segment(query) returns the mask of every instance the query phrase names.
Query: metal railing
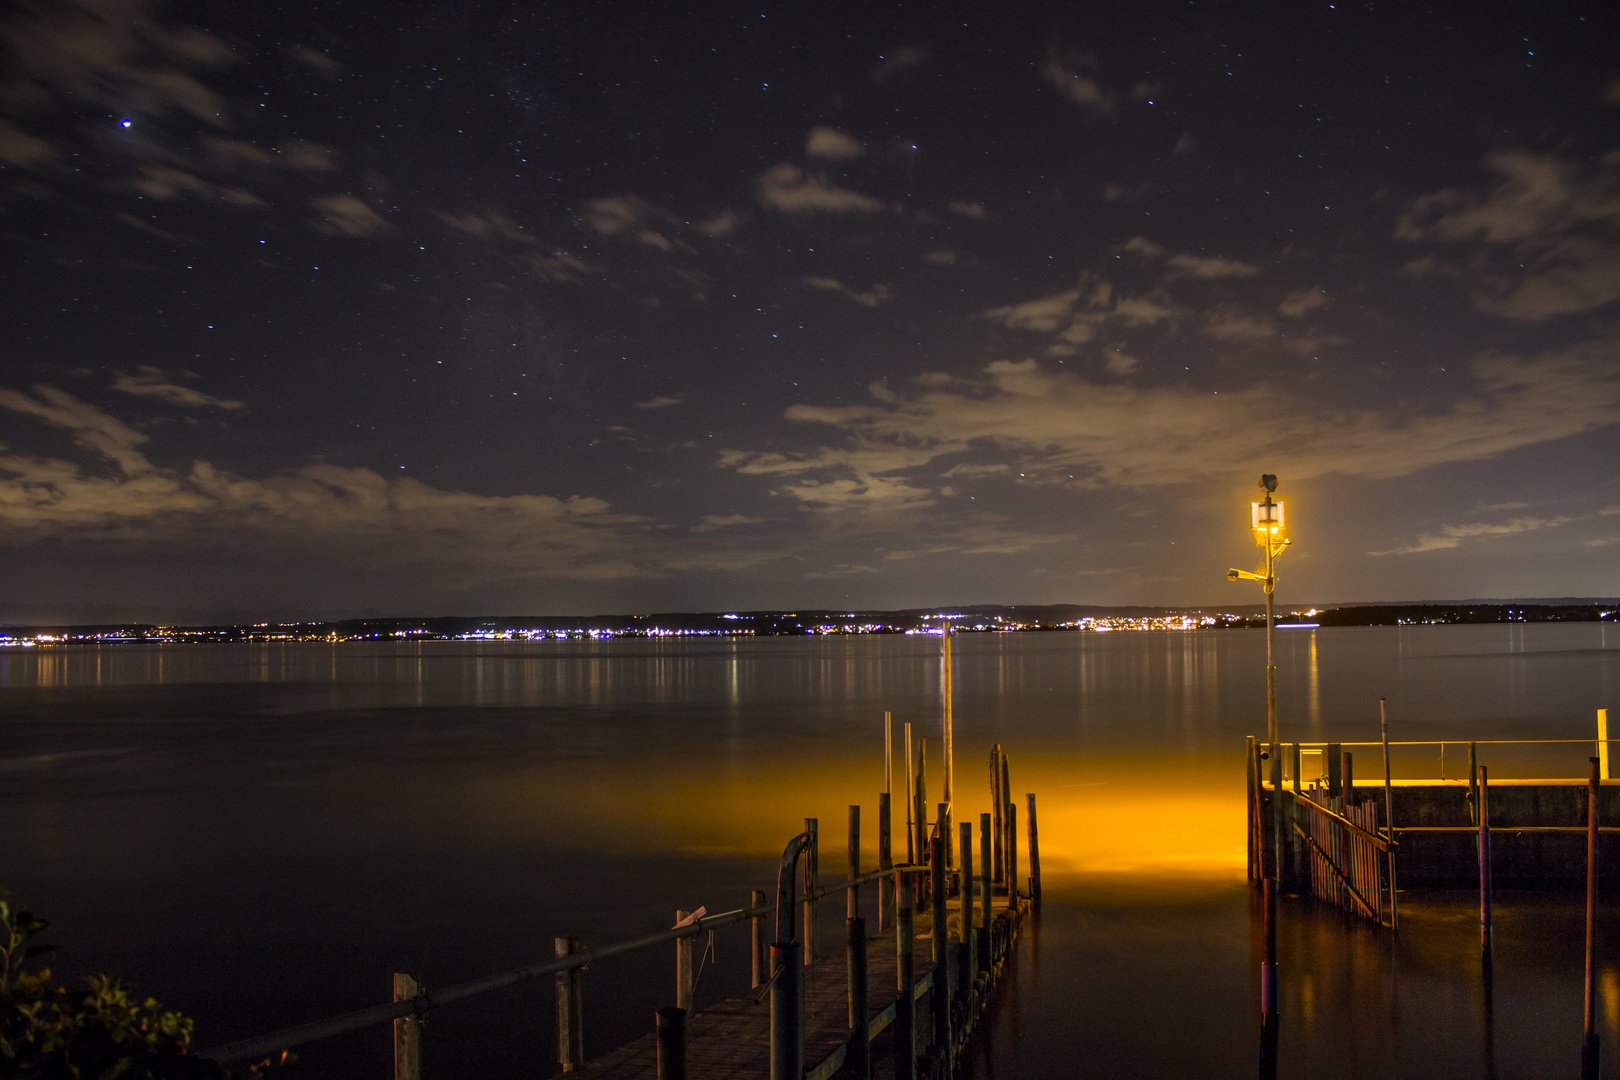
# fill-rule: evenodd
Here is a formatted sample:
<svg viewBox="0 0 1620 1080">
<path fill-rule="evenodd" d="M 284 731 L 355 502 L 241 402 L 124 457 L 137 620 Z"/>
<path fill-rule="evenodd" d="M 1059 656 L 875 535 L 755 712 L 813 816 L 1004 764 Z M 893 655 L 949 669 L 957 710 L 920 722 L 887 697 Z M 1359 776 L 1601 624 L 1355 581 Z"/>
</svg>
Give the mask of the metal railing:
<svg viewBox="0 0 1620 1080">
<path fill-rule="evenodd" d="M 387 1022 L 410 1017 L 420 1018 L 432 1009 L 533 979 L 582 968 L 596 961 L 626 954 L 778 912 L 778 905 L 774 903 L 699 917 L 681 926 L 594 948 L 584 948 L 552 960 L 531 964 L 437 990 L 425 990 L 411 998 L 349 1012 L 201 1051 L 199 1056 L 227 1064 L 258 1059 L 288 1049 Z M 795 907 L 899 873 L 927 872 L 927 864 L 906 864 L 872 871 L 808 893 L 794 902 Z"/>
</svg>

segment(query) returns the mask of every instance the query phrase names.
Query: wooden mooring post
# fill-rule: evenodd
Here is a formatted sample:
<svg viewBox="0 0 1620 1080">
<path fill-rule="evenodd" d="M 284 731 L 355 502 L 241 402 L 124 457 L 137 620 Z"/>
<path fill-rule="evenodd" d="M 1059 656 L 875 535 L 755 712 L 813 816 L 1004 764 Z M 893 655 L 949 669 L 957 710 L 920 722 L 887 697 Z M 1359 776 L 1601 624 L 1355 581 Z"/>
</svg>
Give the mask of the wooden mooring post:
<svg viewBox="0 0 1620 1080">
<path fill-rule="evenodd" d="M 1030 897 L 1032 908 L 1039 910 L 1041 903 L 1041 879 L 1035 793 L 1026 793 L 1027 811 L 1028 851 L 1030 875 Z"/>
<path fill-rule="evenodd" d="M 991 854 L 993 881 L 997 884 L 1003 880 L 1002 847 L 1003 831 L 1003 805 L 1005 798 L 1001 777 L 1001 748 L 998 742 L 993 746 L 990 757 L 990 780 L 992 813 L 994 828 Z"/>
<path fill-rule="evenodd" d="M 848 879 L 852 881 L 860 876 L 860 806 L 852 803 L 848 808 L 848 863 L 847 867 Z M 859 885 L 851 885 L 846 890 L 846 919 L 856 918 L 859 914 Z"/>
<path fill-rule="evenodd" d="M 948 805 L 940 802 L 938 824 L 930 841 L 931 925 L 933 966 L 933 982 L 929 997 L 932 1017 L 932 1046 L 942 1059 L 943 1075 L 939 1080 L 950 1080 L 953 1074 L 953 1041 L 951 1031 L 950 963 L 946 876 L 946 853 L 950 845 L 945 821 Z"/>
<path fill-rule="evenodd" d="M 917 1080 L 915 1044 L 915 997 L 912 991 L 915 984 L 914 937 L 914 896 L 911 873 L 901 872 L 896 875 L 897 899 L 897 990 L 896 1013 L 893 1029 L 894 1077 L 898 1080 Z M 794 1075 L 794 1080 L 802 1076 L 802 1071 Z"/>
<path fill-rule="evenodd" d="M 1585 926 L 1584 1019 L 1581 1053 L 1581 1080 L 1599 1080 L 1599 1038 L 1595 1026 L 1595 949 L 1599 827 L 1597 809 L 1600 787 L 1601 764 L 1597 757 L 1591 757 L 1589 761 L 1587 842 L 1587 870 Z"/>
<path fill-rule="evenodd" d="M 1487 969 L 1491 968 L 1493 955 L 1493 917 L 1491 840 L 1489 816 L 1488 771 L 1486 766 L 1477 766 L 1477 802 L 1478 828 L 1480 948 L 1482 965 Z"/>
<path fill-rule="evenodd" d="M 421 1058 L 421 1020 L 417 1015 L 396 1018 L 393 1022 L 394 1067 L 394 1080 L 420 1080 Z M 422 986 L 412 973 L 395 972 L 393 976 L 393 998 L 396 1002 L 414 1000 L 422 991 Z"/>
<path fill-rule="evenodd" d="M 803 966 L 808 967 L 814 963 L 816 952 L 815 934 L 816 926 L 816 902 L 812 897 L 819 887 L 818 845 L 818 818 L 804 818 L 804 831 L 810 835 L 810 841 L 805 850 L 805 877 L 803 911 Z"/>
<path fill-rule="evenodd" d="M 556 1005 L 558 1032 L 558 1059 L 564 1073 L 578 1070 L 584 1064 L 583 1041 L 583 1009 L 581 991 L 581 973 L 579 968 L 573 968 L 555 974 Z M 579 938 L 571 935 L 556 937 L 554 943 L 556 957 L 562 958 L 579 951 Z"/>
<path fill-rule="evenodd" d="M 868 963 L 865 919 L 854 915 L 847 920 L 847 936 L 846 959 L 848 986 L 848 1021 L 850 1032 L 844 1067 L 855 1080 L 871 1080 L 870 1042 L 868 1032 Z"/>
<path fill-rule="evenodd" d="M 987 813 L 980 816 L 980 900 L 979 909 L 981 921 L 976 933 L 979 970 L 990 970 L 992 963 L 990 934 L 993 879 L 992 850 L 993 844 L 993 816 Z"/>
<path fill-rule="evenodd" d="M 1008 881 L 1008 909 L 1016 912 L 1019 904 L 1017 839 L 1016 832 L 1017 806 L 1015 802 L 1009 800 L 1006 805 L 1006 811 L 1008 827 L 1006 865 Z"/>
<path fill-rule="evenodd" d="M 879 795 L 878 832 L 878 869 L 885 870 L 892 868 L 891 837 L 891 799 L 888 792 Z M 880 934 L 892 927 L 895 899 L 893 877 L 885 874 L 878 882 L 878 930 Z"/>
<path fill-rule="evenodd" d="M 959 824 L 961 880 L 960 901 L 960 921 L 963 956 L 961 966 L 959 995 L 966 996 L 973 984 L 978 968 L 978 953 L 976 939 L 977 919 L 975 913 L 975 864 L 973 856 L 973 828 L 971 822 L 963 822 Z"/>
</svg>

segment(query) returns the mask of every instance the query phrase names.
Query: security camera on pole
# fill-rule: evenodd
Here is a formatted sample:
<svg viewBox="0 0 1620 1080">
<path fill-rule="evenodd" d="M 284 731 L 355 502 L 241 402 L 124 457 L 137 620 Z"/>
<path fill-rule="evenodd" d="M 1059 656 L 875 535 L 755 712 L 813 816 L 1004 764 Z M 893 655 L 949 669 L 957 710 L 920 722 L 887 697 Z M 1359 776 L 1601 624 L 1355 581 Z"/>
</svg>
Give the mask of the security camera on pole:
<svg viewBox="0 0 1620 1080">
<path fill-rule="evenodd" d="M 1276 707 L 1274 654 L 1273 650 L 1274 616 L 1275 561 L 1292 542 L 1282 535 L 1284 527 L 1284 504 L 1271 498 L 1279 483 L 1275 474 L 1264 474 L 1259 483 L 1265 493 L 1262 501 L 1251 502 L 1251 526 L 1265 553 L 1263 572 L 1254 573 L 1232 569 L 1226 573 L 1231 581 L 1247 580 L 1261 583 L 1266 599 L 1267 718 L 1272 795 L 1272 841 L 1268 858 L 1263 851 L 1261 857 L 1265 907 L 1265 955 L 1261 975 L 1261 1005 L 1263 1032 L 1274 1047 L 1278 1010 L 1277 958 L 1276 949 L 1277 889 L 1281 860 L 1282 818 L 1281 812 L 1282 794 L 1281 761 Z"/>
</svg>

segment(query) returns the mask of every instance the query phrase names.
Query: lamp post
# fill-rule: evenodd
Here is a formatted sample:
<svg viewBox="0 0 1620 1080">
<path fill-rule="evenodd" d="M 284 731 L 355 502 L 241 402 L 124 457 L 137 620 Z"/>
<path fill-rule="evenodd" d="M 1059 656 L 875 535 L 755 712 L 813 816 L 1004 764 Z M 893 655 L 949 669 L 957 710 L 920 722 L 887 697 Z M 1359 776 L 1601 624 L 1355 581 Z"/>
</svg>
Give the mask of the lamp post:
<svg viewBox="0 0 1620 1080">
<path fill-rule="evenodd" d="M 1277 487 L 1277 476 L 1265 473 L 1258 483 L 1265 493 L 1262 501 L 1251 502 L 1251 526 L 1265 554 L 1263 572 L 1255 573 L 1231 569 L 1226 574 L 1231 581 L 1249 580 L 1261 583 L 1266 599 L 1266 639 L 1267 725 L 1272 786 L 1272 843 L 1268 860 L 1263 849 L 1261 855 L 1265 910 L 1265 955 L 1261 975 L 1261 997 L 1263 1029 L 1275 1036 L 1278 1000 L 1276 943 L 1277 888 L 1280 871 L 1282 817 L 1281 812 L 1282 794 L 1281 761 L 1275 691 L 1274 618 L 1275 561 L 1292 542 L 1282 535 L 1284 527 L 1284 504 L 1271 498 Z"/>
</svg>

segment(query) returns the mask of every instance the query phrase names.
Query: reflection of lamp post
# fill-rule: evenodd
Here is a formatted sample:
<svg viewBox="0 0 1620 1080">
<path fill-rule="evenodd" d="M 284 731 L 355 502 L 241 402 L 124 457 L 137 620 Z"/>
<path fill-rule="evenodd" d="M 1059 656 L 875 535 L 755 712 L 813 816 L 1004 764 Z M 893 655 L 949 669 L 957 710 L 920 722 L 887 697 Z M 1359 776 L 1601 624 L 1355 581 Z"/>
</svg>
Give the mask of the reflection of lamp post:
<svg viewBox="0 0 1620 1080">
<path fill-rule="evenodd" d="M 1275 669 L 1273 649 L 1274 617 L 1275 560 L 1292 542 L 1281 534 L 1284 527 L 1284 504 L 1271 498 L 1277 487 L 1277 476 L 1265 473 L 1258 482 L 1265 492 L 1263 501 L 1251 503 L 1251 525 L 1265 553 L 1263 574 L 1230 569 L 1226 574 L 1229 581 L 1248 580 L 1261 582 L 1266 600 L 1267 718 L 1272 787 L 1272 824 L 1273 842 L 1269 861 L 1263 848 L 1261 852 L 1263 887 L 1265 895 L 1265 956 L 1261 976 L 1261 1010 L 1264 1031 L 1274 1037 L 1277 1017 L 1277 961 L 1276 948 L 1277 882 L 1280 875 L 1282 779 L 1275 692 Z"/>
</svg>

